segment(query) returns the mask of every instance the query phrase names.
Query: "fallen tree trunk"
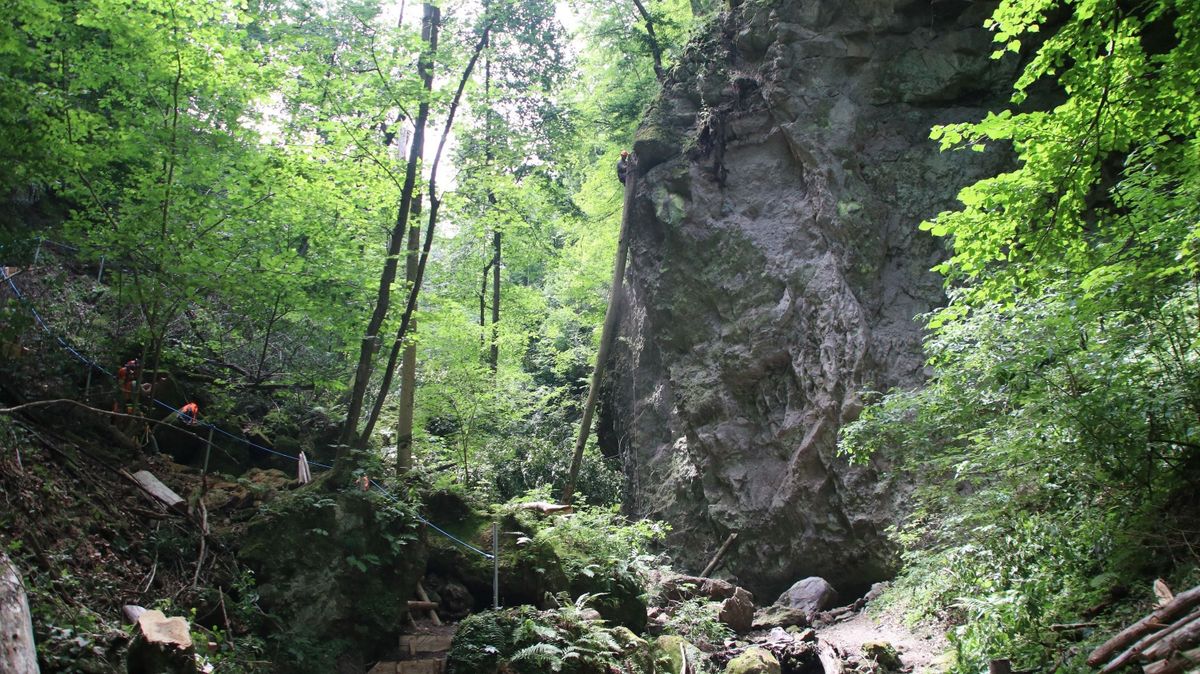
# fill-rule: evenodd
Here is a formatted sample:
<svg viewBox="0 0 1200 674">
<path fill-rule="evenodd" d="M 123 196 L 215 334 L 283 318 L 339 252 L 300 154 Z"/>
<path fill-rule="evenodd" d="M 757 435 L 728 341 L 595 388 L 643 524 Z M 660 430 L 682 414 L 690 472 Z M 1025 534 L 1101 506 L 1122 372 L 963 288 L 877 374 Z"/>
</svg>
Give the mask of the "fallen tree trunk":
<svg viewBox="0 0 1200 674">
<path fill-rule="evenodd" d="M 1200 619 L 1200 611 L 1194 611 L 1182 620 L 1160 631 L 1152 633 L 1144 637 L 1107 664 L 1102 670 L 1102 674 L 1107 674 L 1133 662 L 1140 655 L 1163 639 L 1173 634 L 1178 630 L 1194 620 Z"/>
<path fill-rule="evenodd" d="M 0 551 L 0 671 L 13 674 L 37 674 L 39 670 L 34 642 L 30 609 L 20 574 L 5 554 Z"/>
<path fill-rule="evenodd" d="M 1200 662 L 1200 647 L 1184 652 L 1175 654 L 1173 657 L 1146 665 L 1143 670 L 1145 674 L 1182 674 L 1186 672 L 1195 672 Z"/>
<path fill-rule="evenodd" d="M 1094 667 L 1106 662 L 1118 651 L 1137 641 L 1145 635 L 1158 631 L 1166 627 L 1200 603 L 1200 585 L 1180 594 L 1161 608 L 1153 612 L 1116 635 L 1094 650 L 1087 660 L 1088 664 Z"/>
<path fill-rule="evenodd" d="M 1172 627 L 1172 633 L 1160 640 L 1155 645 L 1145 650 L 1144 657 L 1152 661 L 1167 657 L 1176 652 L 1195 645 L 1200 639 L 1200 617 L 1185 623 L 1181 623 Z"/>
</svg>

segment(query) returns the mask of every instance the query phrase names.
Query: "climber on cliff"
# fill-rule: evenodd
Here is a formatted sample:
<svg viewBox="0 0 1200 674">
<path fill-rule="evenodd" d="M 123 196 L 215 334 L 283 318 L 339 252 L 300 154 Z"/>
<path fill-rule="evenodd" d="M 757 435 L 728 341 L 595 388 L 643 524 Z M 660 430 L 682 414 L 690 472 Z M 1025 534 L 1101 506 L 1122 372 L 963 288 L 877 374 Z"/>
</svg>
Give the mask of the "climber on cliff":
<svg viewBox="0 0 1200 674">
<path fill-rule="evenodd" d="M 616 167 L 617 177 L 622 184 L 625 184 L 629 168 L 631 161 L 629 152 L 623 149 Z"/>
</svg>

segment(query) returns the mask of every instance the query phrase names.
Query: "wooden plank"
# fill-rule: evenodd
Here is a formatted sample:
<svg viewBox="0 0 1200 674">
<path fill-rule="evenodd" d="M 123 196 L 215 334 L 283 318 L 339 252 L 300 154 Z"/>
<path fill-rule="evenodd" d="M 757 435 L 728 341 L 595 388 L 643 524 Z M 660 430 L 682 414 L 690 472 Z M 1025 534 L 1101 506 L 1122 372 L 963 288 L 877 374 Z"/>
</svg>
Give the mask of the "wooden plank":
<svg viewBox="0 0 1200 674">
<path fill-rule="evenodd" d="M 441 674 L 444 669 L 444 661 L 439 659 L 427 659 L 425 660 L 419 660 L 401 661 L 397 663 L 397 674 Z"/>
<path fill-rule="evenodd" d="M 449 650 L 453 637 L 449 634 L 442 635 L 438 634 L 400 635 L 400 648 L 402 652 L 406 652 L 411 655 L 418 653 L 435 653 Z"/>
<path fill-rule="evenodd" d="M 129 476 L 146 494 L 169 508 L 178 512 L 186 512 L 186 501 L 160 481 L 148 471 L 142 470 Z"/>
<path fill-rule="evenodd" d="M 422 583 L 418 581 L 416 587 L 416 591 L 419 599 L 426 602 L 430 602 L 430 599 L 423 587 Z M 430 617 L 434 625 L 441 626 L 442 622 L 439 617 L 436 610 L 430 608 Z"/>
</svg>

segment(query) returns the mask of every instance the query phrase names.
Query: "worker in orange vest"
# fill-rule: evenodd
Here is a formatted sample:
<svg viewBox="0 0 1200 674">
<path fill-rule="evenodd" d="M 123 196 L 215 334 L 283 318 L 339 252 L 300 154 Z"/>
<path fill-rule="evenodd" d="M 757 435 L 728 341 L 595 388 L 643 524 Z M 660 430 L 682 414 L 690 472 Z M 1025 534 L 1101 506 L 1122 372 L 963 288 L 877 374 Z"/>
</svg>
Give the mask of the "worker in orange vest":
<svg viewBox="0 0 1200 674">
<path fill-rule="evenodd" d="M 196 402 L 187 402 L 179 411 L 179 418 L 189 425 L 193 425 L 197 423 L 198 415 L 198 406 Z"/>
<path fill-rule="evenodd" d="M 124 404 L 126 414 L 132 414 L 134 410 L 132 402 L 132 392 L 140 375 L 140 362 L 135 358 L 128 361 L 121 367 L 117 370 L 117 381 L 121 391 L 121 396 Z M 113 412 L 119 411 L 116 400 L 114 401 Z"/>
</svg>

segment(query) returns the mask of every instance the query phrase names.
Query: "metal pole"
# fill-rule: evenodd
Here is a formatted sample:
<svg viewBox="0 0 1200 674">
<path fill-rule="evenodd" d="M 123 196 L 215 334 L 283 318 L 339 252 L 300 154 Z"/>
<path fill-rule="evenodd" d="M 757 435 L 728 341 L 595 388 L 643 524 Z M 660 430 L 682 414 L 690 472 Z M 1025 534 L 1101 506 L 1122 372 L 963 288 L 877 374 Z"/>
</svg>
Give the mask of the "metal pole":
<svg viewBox="0 0 1200 674">
<path fill-rule="evenodd" d="M 43 239 L 39 236 L 37 247 L 35 251 L 35 255 L 33 260 L 33 264 L 36 265 L 39 263 L 40 253 L 41 248 Z"/>
<path fill-rule="evenodd" d="M 205 458 L 202 473 L 202 489 L 201 493 L 202 497 L 207 493 L 207 474 L 211 452 L 214 426 L 210 424 L 206 447 Z"/>
<path fill-rule="evenodd" d="M 498 610 L 500 606 L 499 601 L 499 559 L 498 526 L 498 522 L 493 522 L 492 527 L 493 549 L 493 609 Z"/>
<path fill-rule="evenodd" d="M 106 257 L 102 256 L 98 273 L 97 279 L 97 283 L 101 282 L 104 271 L 105 262 L 105 258 Z"/>
</svg>

